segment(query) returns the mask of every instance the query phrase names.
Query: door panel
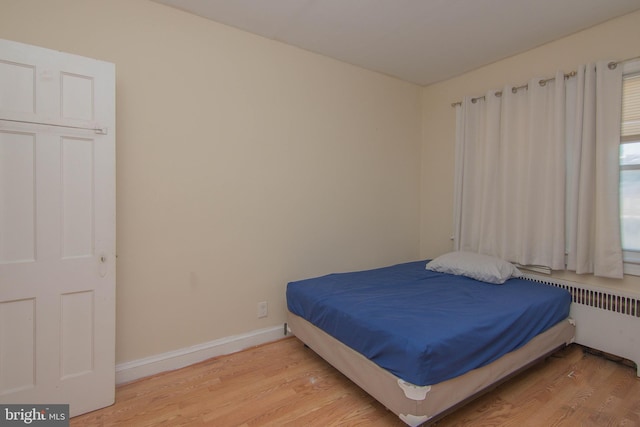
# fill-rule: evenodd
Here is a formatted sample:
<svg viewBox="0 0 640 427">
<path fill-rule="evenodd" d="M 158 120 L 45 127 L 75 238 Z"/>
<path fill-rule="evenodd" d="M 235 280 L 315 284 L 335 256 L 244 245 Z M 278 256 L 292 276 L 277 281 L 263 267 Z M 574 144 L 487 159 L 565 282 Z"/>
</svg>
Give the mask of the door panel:
<svg viewBox="0 0 640 427">
<path fill-rule="evenodd" d="M 78 75 L 67 73 L 61 73 L 62 81 L 61 89 L 62 95 L 62 117 L 72 119 L 86 120 L 90 121 L 94 119 L 94 109 L 93 96 L 94 92 L 93 83 L 93 78 L 89 76 Z"/>
<path fill-rule="evenodd" d="M 0 254 L 0 263 L 35 262 L 35 134 L 0 131 Z"/>
<path fill-rule="evenodd" d="M 0 110 L 22 113 L 35 114 L 35 66 L 26 64 L 22 64 L 0 60 L 0 91 L 3 95 L 0 98 Z"/>
<path fill-rule="evenodd" d="M 0 358 L 1 362 L 0 367 L 0 395 L 35 388 L 35 341 L 33 335 L 35 315 L 35 298 L 0 302 Z"/>
<path fill-rule="evenodd" d="M 93 327 L 95 314 L 93 308 L 95 304 L 93 291 L 81 291 L 62 295 L 61 318 L 61 376 L 62 380 L 72 377 L 90 373 L 93 369 Z"/>
<path fill-rule="evenodd" d="M 93 194 L 93 177 L 94 173 L 93 162 L 94 152 L 93 147 L 95 142 L 91 139 L 84 139 L 63 137 L 61 141 L 62 161 L 61 167 L 62 171 L 62 222 L 63 226 L 62 243 L 62 258 L 82 257 L 81 256 L 89 257 L 93 256 L 94 205 Z"/>
<path fill-rule="evenodd" d="M 115 71 L 112 64 L 26 45 L 0 40 L 0 400 L 4 403 L 37 404 L 69 403 L 72 417 L 113 403 L 115 387 Z"/>
</svg>

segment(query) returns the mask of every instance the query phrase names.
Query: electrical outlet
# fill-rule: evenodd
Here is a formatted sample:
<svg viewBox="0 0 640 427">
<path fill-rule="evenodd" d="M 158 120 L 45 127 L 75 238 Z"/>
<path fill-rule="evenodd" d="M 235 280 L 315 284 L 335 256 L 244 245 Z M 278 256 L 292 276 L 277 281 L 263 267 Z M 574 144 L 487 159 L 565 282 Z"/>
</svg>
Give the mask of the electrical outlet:
<svg viewBox="0 0 640 427">
<path fill-rule="evenodd" d="M 258 314 L 258 318 L 264 318 L 268 316 L 268 306 L 266 301 L 264 301 L 258 303 L 258 308 L 257 310 Z"/>
</svg>

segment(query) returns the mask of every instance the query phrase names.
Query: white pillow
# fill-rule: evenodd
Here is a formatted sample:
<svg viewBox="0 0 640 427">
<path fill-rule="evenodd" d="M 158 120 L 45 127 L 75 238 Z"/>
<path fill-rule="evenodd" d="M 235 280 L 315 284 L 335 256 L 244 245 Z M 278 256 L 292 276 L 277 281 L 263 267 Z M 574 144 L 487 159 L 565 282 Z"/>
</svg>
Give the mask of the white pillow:
<svg viewBox="0 0 640 427">
<path fill-rule="evenodd" d="M 511 277 L 519 277 L 523 275 L 514 265 L 497 257 L 465 251 L 458 251 L 445 254 L 434 259 L 426 264 L 426 269 L 434 271 L 469 277 L 477 280 L 495 284 L 502 284 Z"/>
</svg>

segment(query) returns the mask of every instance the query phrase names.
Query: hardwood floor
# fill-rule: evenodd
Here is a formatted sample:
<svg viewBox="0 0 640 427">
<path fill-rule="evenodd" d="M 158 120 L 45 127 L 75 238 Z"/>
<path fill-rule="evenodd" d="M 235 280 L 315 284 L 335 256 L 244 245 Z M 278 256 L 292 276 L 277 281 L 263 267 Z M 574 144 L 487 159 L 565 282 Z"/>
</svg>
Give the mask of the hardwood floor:
<svg viewBox="0 0 640 427">
<path fill-rule="evenodd" d="M 291 337 L 237 353 L 208 360 L 189 367 L 143 379 L 117 388 L 115 404 L 110 407 L 72 418 L 70 426 L 184 426 L 188 425 L 237 426 L 406 426 L 399 419 L 296 339 Z M 437 422 L 437 426 L 640 426 L 640 380 L 635 375 L 635 369 L 583 351 L 582 346 L 572 345 Z"/>
</svg>

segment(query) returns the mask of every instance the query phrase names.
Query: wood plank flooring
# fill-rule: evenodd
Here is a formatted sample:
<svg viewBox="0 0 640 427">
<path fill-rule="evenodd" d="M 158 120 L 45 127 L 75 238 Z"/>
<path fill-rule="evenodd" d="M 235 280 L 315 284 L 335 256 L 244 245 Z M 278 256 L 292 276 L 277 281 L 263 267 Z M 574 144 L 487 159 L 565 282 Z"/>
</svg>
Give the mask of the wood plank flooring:
<svg viewBox="0 0 640 427">
<path fill-rule="evenodd" d="M 399 419 L 300 342 L 297 338 L 291 337 L 229 355 L 211 359 L 189 367 L 143 379 L 117 388 L 115 404 L 110 407 L 72 418 L 70 426 L 244 426 L 406 426 Z M 640 380 L 635 375 L 635 369 L 583 351 L 583 347 L 572 345 L 437 422 L 436 426 L 519 426 L 640 426 Z"/>
</svg>

